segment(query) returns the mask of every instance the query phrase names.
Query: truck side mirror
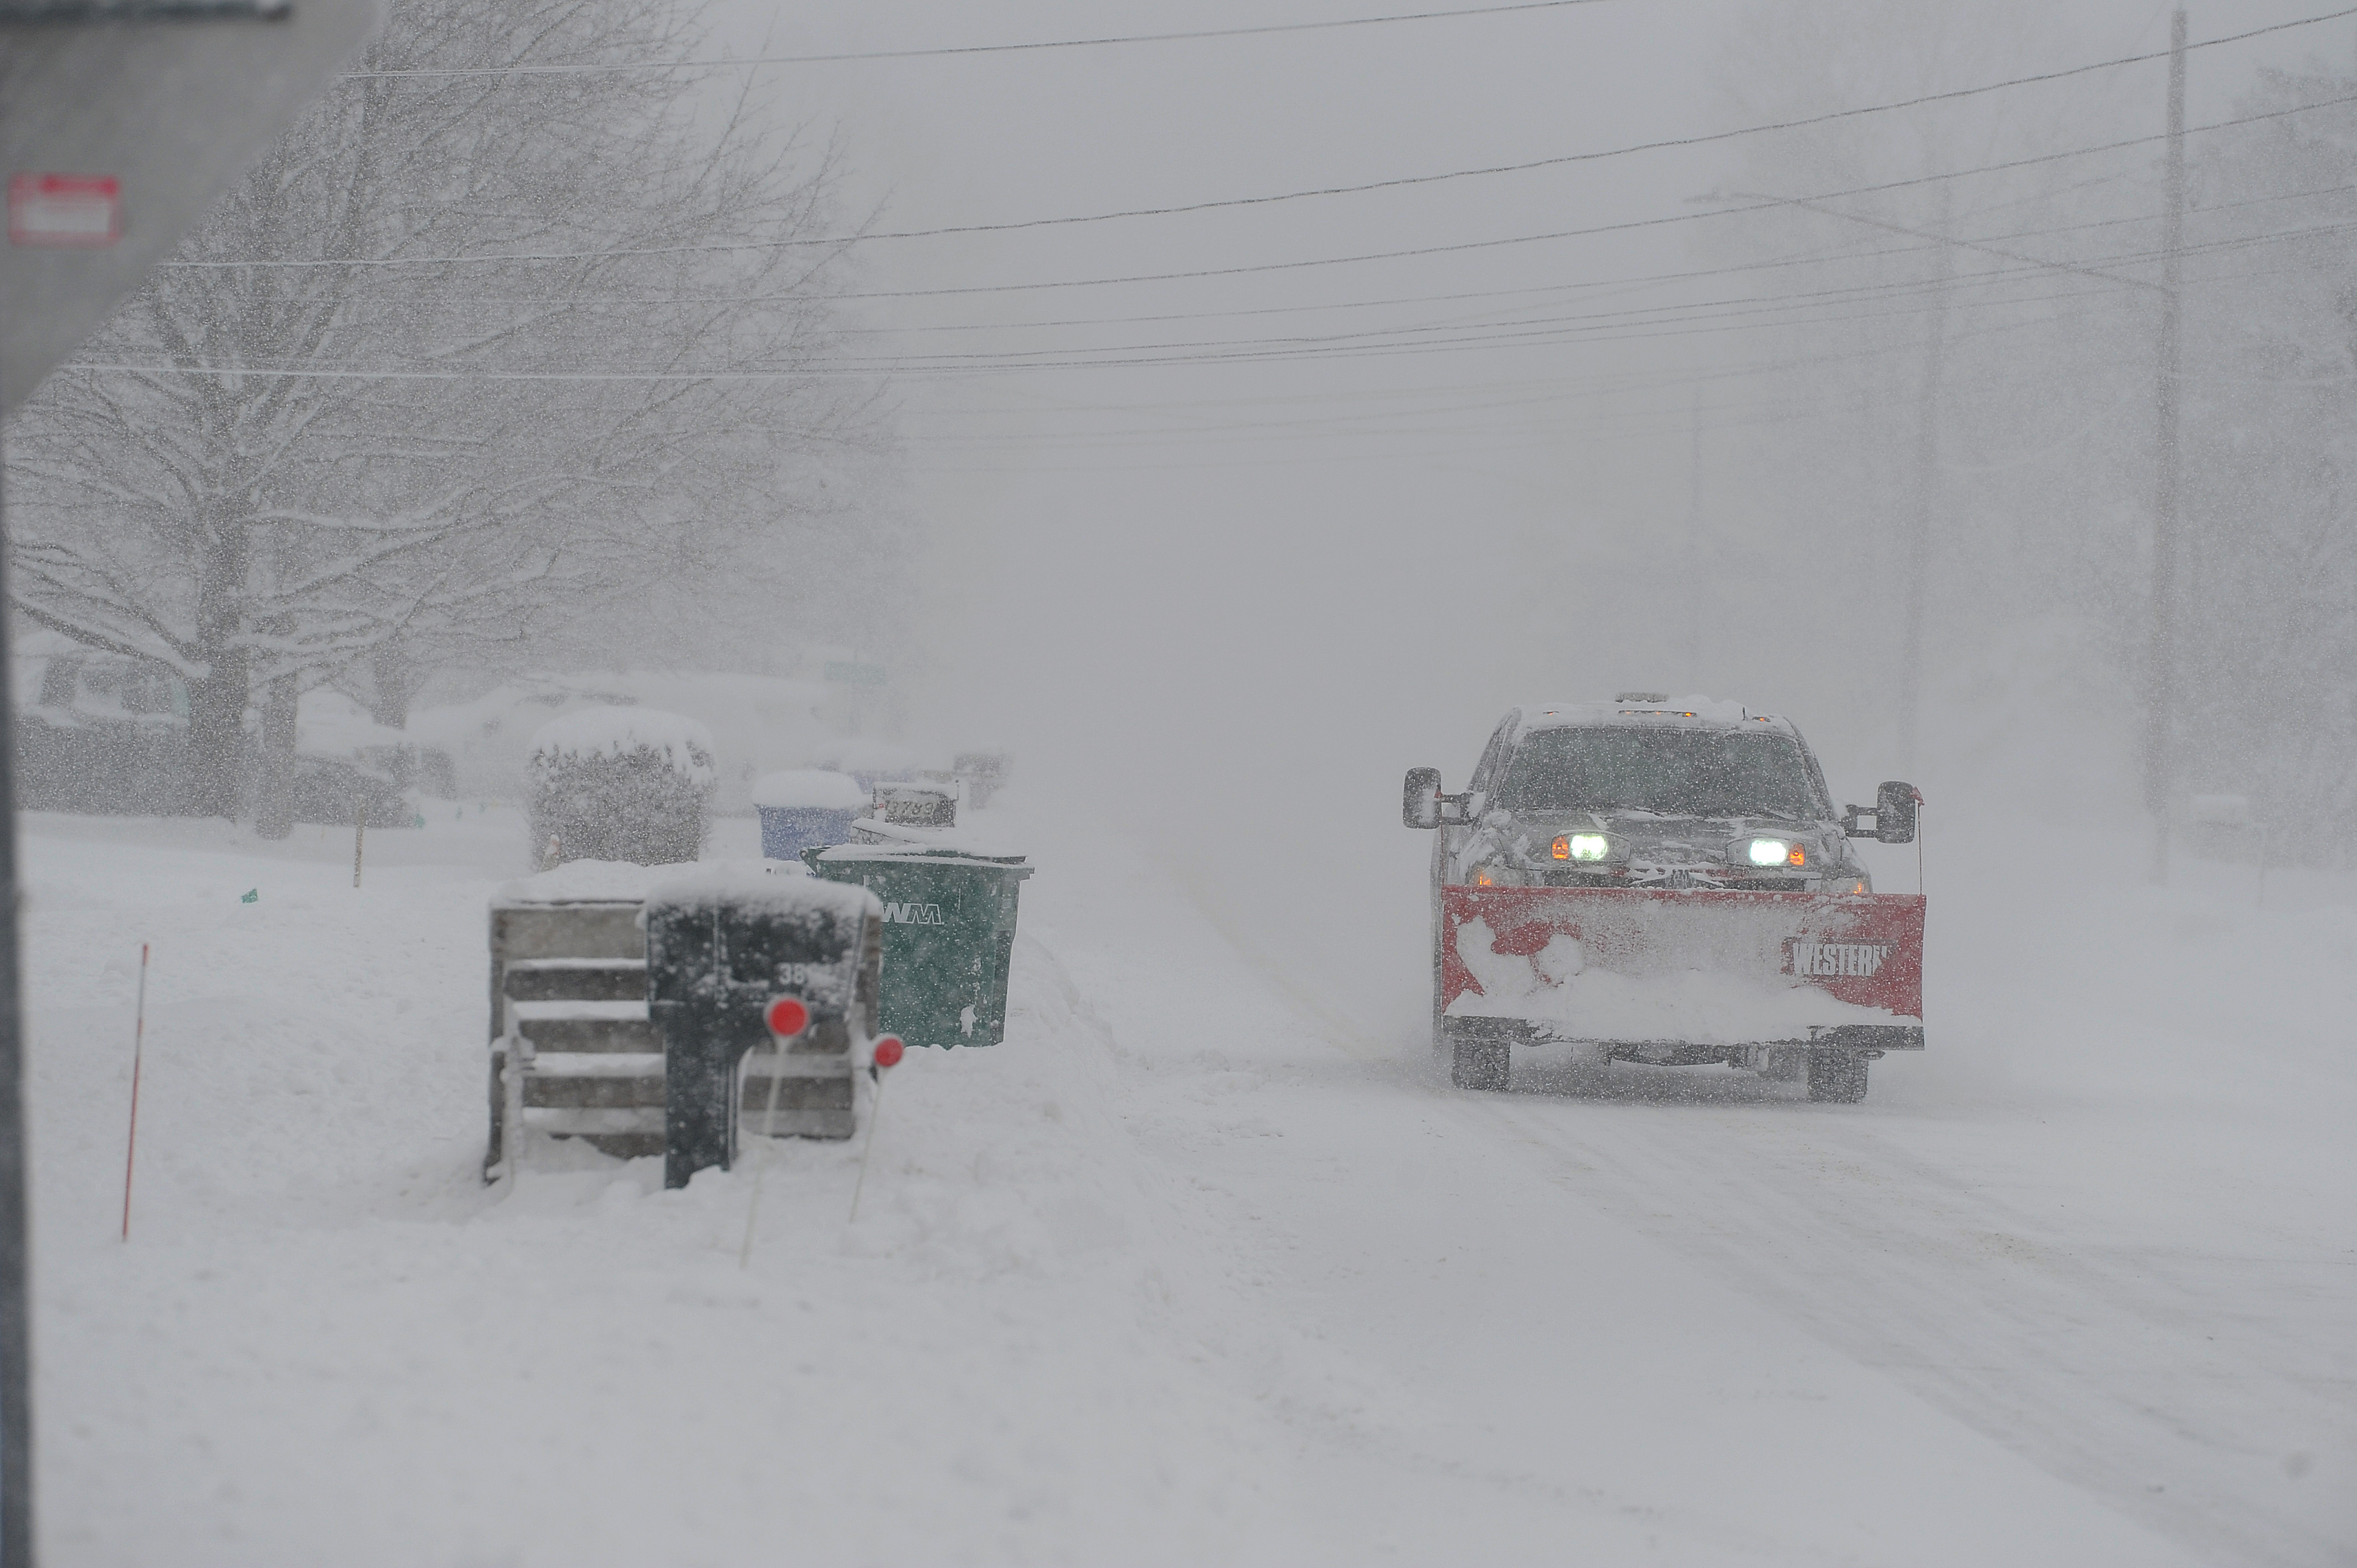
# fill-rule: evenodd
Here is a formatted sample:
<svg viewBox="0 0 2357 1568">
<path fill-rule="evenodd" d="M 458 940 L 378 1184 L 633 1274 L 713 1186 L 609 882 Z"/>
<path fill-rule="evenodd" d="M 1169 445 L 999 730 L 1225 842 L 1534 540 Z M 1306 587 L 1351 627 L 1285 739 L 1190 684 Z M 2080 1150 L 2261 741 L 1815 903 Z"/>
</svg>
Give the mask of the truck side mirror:
<svg viewBox="0 0 2357 1568">
<path fill-rule="evenodd" d="M 1441 824 L 1440 796 L 1441 775 L 1436 768 L 1416 768 L 1407 771 L 1404 786 L 1403 818 L 1405 825 L 1415 829 L 1436 829 Z"/>
<path fill-rule="evenodd" d="M 1847 806 L 1840 823 L 1846 837 L 1873 837 L 1884 843 L 1901 843 L 1913 842 L 1917 834 L 1916 819 L 1921 796 L 1911 784 L 1902 781 L 1885 781 L 1878 786 L 1877 802 L 1872 809 L 1853 805 Z M 1875 822 L 1871 828 L 1861 827 L 1858 820 L 1870 812 Z"/>
<path fill-rule="evenodd" d="M 1911 784 L 1902 781 L 1884 781 L 1878 788 L 1875 836 L 1881 842 L 1895 843 L 1911 843 L 1916 837 L 1919 794 Z"/>
</svg>

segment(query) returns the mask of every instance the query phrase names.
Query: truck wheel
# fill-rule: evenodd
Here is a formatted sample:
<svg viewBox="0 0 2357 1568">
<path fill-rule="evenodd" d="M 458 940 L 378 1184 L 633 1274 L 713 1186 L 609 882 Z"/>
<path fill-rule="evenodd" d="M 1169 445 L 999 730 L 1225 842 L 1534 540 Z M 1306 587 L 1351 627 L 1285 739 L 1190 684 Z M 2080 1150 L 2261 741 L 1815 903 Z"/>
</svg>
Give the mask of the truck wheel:
<svg viewBox="0 0 2357 1568">
<path fill-rule="evenodd" d="M 1431 963 L 1431 999 L 1432 1045 L 1436 1056 L 1446 1056 L 1449 1047 L 1449 1034 L 1447 1025 L 1442 993 L 1443 990 L 1442 962 L 1438 944 L 1435 943 Z M 1439 917 L 1436 914 L 1436 925 Z"/>
<path fill-rule="evenodd" d="M 1459 1036 L 1452 1039 L 1451 1082 L 1456 1088 L 1486 1092 L 1503 1092 L 1509 1088 L 1511 1067 L 1511 1047 L 1508 1041 Z"/>
<path fill-rule="evenodd" d="M 1808 1095 L 1813 1101 L 1856 1103 L 1866 1098 L 1868 1078 L 1867 1059 L 1849 1051 L 1819 1050 L 1809 1052 L 1807 1070 Z"/>
</svg>

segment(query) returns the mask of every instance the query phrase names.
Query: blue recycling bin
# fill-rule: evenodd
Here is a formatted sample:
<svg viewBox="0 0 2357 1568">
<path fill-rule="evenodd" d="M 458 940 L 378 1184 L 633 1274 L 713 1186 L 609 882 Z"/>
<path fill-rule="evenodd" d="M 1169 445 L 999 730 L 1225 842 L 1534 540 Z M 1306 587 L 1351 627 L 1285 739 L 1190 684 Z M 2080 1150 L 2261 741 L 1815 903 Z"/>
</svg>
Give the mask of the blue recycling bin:
<svg viewBox="0 0 2357 1568">
<path fill-rule="evenodd" d="M 760 822 L 763 857 L 774 860 L 799 860 L 804 849 L 839 844 L 851 839 L 851 824 L 869 810 L 869 793 L 847 774 L 824 770 L 804 769 L 772 773 L 757 781 L 751 796 Z"/>
</svg>

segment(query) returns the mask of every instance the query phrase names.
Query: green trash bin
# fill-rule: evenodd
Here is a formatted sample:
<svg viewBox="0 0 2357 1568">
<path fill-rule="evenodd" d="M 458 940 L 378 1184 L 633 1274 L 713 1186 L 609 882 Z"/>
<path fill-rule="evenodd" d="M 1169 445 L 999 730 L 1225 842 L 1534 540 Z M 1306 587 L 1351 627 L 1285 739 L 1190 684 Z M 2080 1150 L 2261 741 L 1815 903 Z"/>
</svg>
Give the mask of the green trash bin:
<svg viewBox="0 0 2357 1568">
<path fill-rule="evenodd" d="M 1020 882 L 1034 870 L 1022 855 L 1000 856 L 941 845 L 887 843 L 845 844 L 804 850 L 803 860 L 822 878 L 866 886 L 883 902 L 883 962 L 880 982 L 880 1028 L 913 1047 L 988 1046 L 1002 1041 Z"/>
</svg>

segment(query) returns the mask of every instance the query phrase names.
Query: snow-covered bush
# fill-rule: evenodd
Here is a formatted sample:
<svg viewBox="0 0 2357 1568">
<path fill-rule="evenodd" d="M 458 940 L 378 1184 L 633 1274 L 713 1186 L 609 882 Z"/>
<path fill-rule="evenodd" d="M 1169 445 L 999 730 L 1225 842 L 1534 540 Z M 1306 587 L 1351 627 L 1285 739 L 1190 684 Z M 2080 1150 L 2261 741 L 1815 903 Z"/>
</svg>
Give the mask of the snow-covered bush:
<svg viewBox="0 0 2357 1568">
<path fill-rule="evenodd" d="M 655 865 L 694 861 L 700 853 L 716 779 L 713 738 L 704 725 L 680 715 L 634 707 L 600 707 L 564 715 L 539 729 L 531 747 L 531 817 L 535 863 L 544 865 L 589 858 Z"/>
</svg>

